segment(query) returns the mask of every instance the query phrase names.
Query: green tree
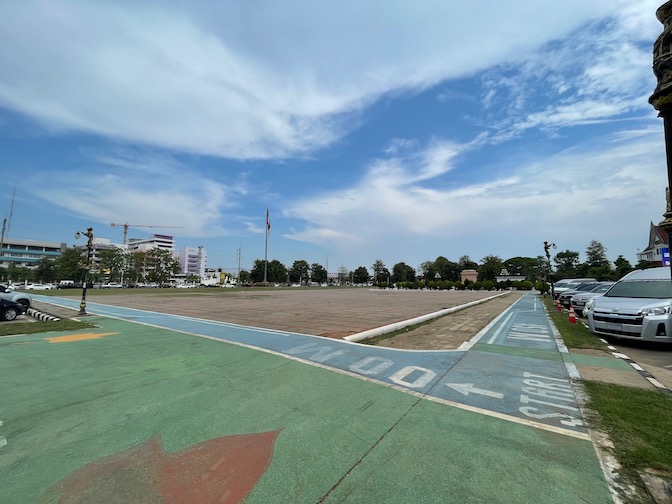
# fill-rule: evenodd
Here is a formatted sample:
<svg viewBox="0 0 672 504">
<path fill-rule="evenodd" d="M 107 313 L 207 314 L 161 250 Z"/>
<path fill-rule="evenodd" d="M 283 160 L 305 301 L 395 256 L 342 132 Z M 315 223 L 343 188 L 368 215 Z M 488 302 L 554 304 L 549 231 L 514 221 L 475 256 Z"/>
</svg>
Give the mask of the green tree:
<svg viewBox="0 0 672 504">
<path fill-rule="evenodd" d="M 72 280 L 78 283 L 83 282 L 84 270 L 86 262 L 86 250 L 79 249 L 71 246 L 61 253 L 56 260 L 55 269 L 55 275 L 58 280 Z"/>
<path fill-rule="evenodd" d="M 510 275 L 519 275 L 534 282 L 538 279 L 544 279 L 546 269 L 546 260 L 542 255 L 534 258 L 530 257 L 514 257 L 503 261 L 503 267 L 507 270 Z"/>
<path fill-rule="evenodd" d="M 372 266 L 374 282 L 378 284 L 383 280 L 384 275 L 384 271 L 387 271 L 384 263 L 381 259 L 377 259 Z"/>
<path fill-rule="evenodd" d="M 288 270 L 279 260 L 275 259 L 267 263 L 267 281 L 273 283 L 283 283 L 287 282 Z M 254 264 L 250 274 L 250 280 L 254 283 L 262 283 L 264 278 L 264 274 L 265 260 L 254 260 Z"/>
<path fill-rule="evenodd" d="M 307 261 L 303 260 L 296 260 L 293 264 L 289 271 L 290 282 L 299 284 L 308 283 L 309 279 L 309 265 Z"/>
<path fill-rule="evenodd" d="M 587 256 L 586 264 L 591 268 L 595 267 L 599 267 L 610 266 L 609 260 L 607 258 L 606 253 L 606 249 L 603 244 L 596 240 L 592 240 L 589 244 L 586 250 L 586 258 Z"/>
<path fill-rule="evenodd" d="M 392 277 L 392 283 L 409 282 L 415 282 L 415 270 L 411 267 L 403 262 L 399 262 L 393 266 Z"/>
<path fill-rule="evenodd" d="M 605 280 L 613 278 L 614 271 L 610 262 L 607 258 L 606 249 L 599 241 L 592 240 L 586 250 L 586 255 L 587 259 L 585 265 L 586 276 L 593 277 L 599 280 Z"/>
<path fill-rule="evenodd" d="M 460 267 L 458 263 L 454 263 L 443 256 L 438 256 L 432 264 L 430 275 L 432 275 L 430 279 L 431 280 L 436 278 L 436 273 L 439 273 L 441 280 L 457 281 L 460 277 Z"/>
<path fill-rule="evenodd" d="M 115 281 L 122 282 L 125 280 L 126 266 L 128 262 L 128 253 L 122 249 L 115 248 L 109 249 L 100 250 L 99 255 L 99 266 L 101 270 L 103 270 L 108 277 L 110 281 Z"/>
<path fill-rule="evenodd" d="M 460 271 L 462 271 L 466 269 L 472 269 L 476 270 L 478 268 L 478 264 L 476 262 L 472 261 L 470 257 L 468 255 L 464 255 L 460 257 L 458 261 L 458 265 L 460 269 Z"/>
<path fill-rule="evenodd" d="M 629 261 L 625 259 L 623 255 L 619 255 L 615 261 L 614 260 L 615 270 L 614 275 L 616 279 L 620 279 L 626 274 L 634 270 Z"/>
<path fill-rule="evenodd" d="M 37 266 L 34 271 L 34 278 L 42 282 L 48 283 L 53 282 L 56 278 L 56 259 L 44 257 L 39 261 Z"/>
<path fill-rule="evenodd" d="M 323 266 L 318 263 L 313 263 L 311 266 L 311 275 L 312 281 L 322 284 L 327 282 L 328 276 L 328 272 Z"/>
<path fill-rule="evenodd" d="M 370 276 L 366 267 L 360 266 L 354 270 L 353 276 L 353 280 L 355 284 L 365 284 L 369 282 Z"/>
<path fill-rule="evenodd" d="M 153 248 L 144 253 L 145 259 L 146 277 L 150 282 L 165 283 L 169 281 L 175 274 L 179 273 L 180 269 L 179 263 L 175 258 L 172 253 L 168 250 L 157 248 Z"/>
<path fill-rule="evenodd" d="M 487 280 L 496 281 L 496 278 L 500 273 L 503 268 L 502 261 L 498 256 L 494 255 L 488 255 L 481 260 L 481 265 L 477 269 L 478 275 L 477 280 L 481 282 Z"/>
<path fill-rule="evenodd" d="M 575 251 L 565 250 L 565 251 L 557 253 L 553 259 L 555 266 L 555 271 L 554 278 L 558 279 L 567 278 L 573 278 L 577 276 L 577 268 L 579 264 L 580 253 Z"/>
<path fill-rule="evenodd" d="M 250 272 L 246 270 L 240 270 L 238 278 L 239 286 L 242 284 L 246 284 L 246 283 L 250 282 Z"/>
</svg>

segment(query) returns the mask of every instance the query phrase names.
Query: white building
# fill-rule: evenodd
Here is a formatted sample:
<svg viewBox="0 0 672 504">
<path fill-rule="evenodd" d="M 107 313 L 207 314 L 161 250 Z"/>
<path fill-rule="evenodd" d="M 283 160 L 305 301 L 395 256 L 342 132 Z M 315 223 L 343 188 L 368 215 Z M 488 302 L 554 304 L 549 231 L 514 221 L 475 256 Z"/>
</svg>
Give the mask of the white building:
<svg viewBox="0 0 672 504">
<path fill-rule="evenodd" d="M 137 238 L 132 238 L 128 240 L 128 250 L 131 252 L 144 252 L 156 248 L 167 250 L 172 253 L 174 253 L 174 239 L 172 236 L 155 234 L 150 237 L 145 239 Z"/>
<path fill-rule="evenodd" d="M 206 250 L 201 246 L 196 247 L 183 247 L 179 250 L 178 257 L 178 261 L 180 265 L 180 270 L 182 274 L 189 275 L 196 275 L 201 279 L 206 277 L 207 259 L 207 255 Z"/>
</svg>

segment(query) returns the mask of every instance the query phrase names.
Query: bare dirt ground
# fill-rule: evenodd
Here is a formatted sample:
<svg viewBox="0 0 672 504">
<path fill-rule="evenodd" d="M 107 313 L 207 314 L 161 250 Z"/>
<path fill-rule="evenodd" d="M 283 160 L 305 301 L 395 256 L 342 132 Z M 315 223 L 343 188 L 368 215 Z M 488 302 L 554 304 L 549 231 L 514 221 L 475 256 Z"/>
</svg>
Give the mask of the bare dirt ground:
<svg viewBox="0 0 672 504">
<path fill-rule="evenodd" d="M 277 289 L 246 291 L 196 291 L 185 293 L 172 290 L 108 292 L 92 292 L 86 297 L 90 307 L 97 303 L 182 315 L 243 325 L 338 338 L 493 296 L 498 292 L 442 291 L 411 291 L 397 290 L 316 288 L 312 289 Z M 463 341 L 468 340 L 500 313 L 520 297 L 521 293 L 510 292 L 503 296 L 440 318 L 428 324 L 422 325 L 392 339 L 383 341 L 381 345 L 399 348 L 434 349 L 456 348 Z M 35 307 L 59 316 L 52 305 L 37 303 Z M 66 297 L 77 299 L 75 292 Z"/>
</svg>

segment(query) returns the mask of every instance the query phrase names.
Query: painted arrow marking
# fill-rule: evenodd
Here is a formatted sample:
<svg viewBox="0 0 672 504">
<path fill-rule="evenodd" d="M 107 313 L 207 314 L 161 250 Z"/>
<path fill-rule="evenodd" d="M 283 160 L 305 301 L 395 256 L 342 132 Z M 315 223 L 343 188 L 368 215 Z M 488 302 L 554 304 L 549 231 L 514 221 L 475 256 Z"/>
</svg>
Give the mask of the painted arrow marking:
<svg viewBox="0 0 672 504">
<path fill-rule="evenodd" d="M 490 397 L 499 399 L 503 399 L 504 395 L 501 393 L 494 392 L 487 390 L 474 387 L 474 383 L 446 383 L 447 386 L 466 396 L 470 393 L 472 393 Z"/>
</svg>

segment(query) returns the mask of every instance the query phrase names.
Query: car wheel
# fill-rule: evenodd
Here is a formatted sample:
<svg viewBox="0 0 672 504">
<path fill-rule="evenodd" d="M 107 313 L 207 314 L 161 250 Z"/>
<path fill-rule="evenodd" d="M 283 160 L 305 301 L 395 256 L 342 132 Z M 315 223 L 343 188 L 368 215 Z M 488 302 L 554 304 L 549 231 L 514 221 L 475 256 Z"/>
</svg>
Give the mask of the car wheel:
<svg viewBox="0 0 672 504">
<path fill-rule="evenodd" d="M 3 320 L 10 321 L 12 321 L 16 319 L 18 315 L 18 311 L 14 308 L 10 307 L 6 308 L 3 314 Z"/>
<path fill-rule="evenodd" d="M 16 301 L 19 304 L 24 308 L 24 311 L 27 311 L 30 307 L 30 301 L 27 299 L 20 299 Z"/>
</svg>

